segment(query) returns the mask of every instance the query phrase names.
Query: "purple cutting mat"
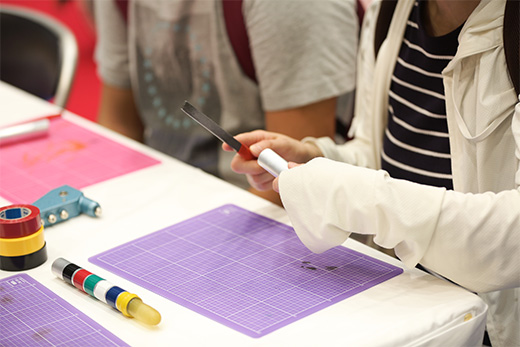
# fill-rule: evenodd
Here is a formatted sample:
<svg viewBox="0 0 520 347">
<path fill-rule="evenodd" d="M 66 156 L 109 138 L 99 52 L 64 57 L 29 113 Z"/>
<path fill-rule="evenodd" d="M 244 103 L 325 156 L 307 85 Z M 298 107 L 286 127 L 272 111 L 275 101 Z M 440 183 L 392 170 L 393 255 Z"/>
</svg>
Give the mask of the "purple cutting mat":
<svg viewBox="0 0 520 347">
<path fill-rule="evenodd" d="M 88 317 L 27 274 L 18 274 L 0 280 L 0 346 L 117 346 L 128 346 L 127 344 Z"/>
<path fill-rule="evenodd" d="M 337 247 L 321 254 L 313 254 L 301 243 L 291 227 L 233 205 L 226 205 L 127 243 L 92 257 L 89 261 L 181 305 L 252 337 L 260 337 L 402 273 L 401 269 L 344 247 Z"/>
</svg>

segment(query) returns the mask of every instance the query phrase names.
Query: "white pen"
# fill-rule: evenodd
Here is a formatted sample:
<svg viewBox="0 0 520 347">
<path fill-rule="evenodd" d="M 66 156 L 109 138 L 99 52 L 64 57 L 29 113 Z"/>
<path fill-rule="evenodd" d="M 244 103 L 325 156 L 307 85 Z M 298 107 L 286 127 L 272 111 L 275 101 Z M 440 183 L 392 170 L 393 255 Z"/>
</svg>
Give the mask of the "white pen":
<svg viewBox="0 0 520 347">
<path fill-rule="evenodd" d="M 266 148 L 259 154 L 257 162 L 263 168 L 268 172 L 275 177 L 278 177 L 281 172 L 288 169 L 288 162 L 272 150 L 268 148 Z"/>
<path fill-rule="evenodd" d="M 49 129 L 50 123 L 49 119 L 46 118 L 34 121 L 15 125 L 0 129 L 0 145 L 3 145 L 20 141 L 22 141 L 47 134 Z"/>
</svg>

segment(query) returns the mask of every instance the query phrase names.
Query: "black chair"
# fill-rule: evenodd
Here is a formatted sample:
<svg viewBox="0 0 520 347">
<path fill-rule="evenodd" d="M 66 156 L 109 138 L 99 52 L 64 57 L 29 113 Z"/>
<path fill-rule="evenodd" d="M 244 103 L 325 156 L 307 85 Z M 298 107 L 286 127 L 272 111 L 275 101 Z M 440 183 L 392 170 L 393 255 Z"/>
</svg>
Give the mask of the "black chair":
<svg viewBox="0 0 520 347">
<path fill-rule="evenodd" d="M 49 101 L 65 109 L 76 70 L 78 57 L 78 47 L 75 37 L 71 31 L 57 20 L 43 13 L 20 7 L 0 4 L 0 80 L 17 87 L 39 97 Z"/>
</svg>

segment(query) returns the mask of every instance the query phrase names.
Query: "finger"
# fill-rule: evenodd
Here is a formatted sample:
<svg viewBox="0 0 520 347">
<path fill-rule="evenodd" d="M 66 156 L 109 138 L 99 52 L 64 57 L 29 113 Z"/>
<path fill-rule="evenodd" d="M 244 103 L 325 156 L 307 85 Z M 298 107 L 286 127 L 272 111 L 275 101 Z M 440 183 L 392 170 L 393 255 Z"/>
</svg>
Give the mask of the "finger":
<svg viewBox="0 0 520 347">
<path fill-rule="evenodd" d="M 289 169 L 303 165 L 304 164 L 292 162 L 288 162 L 288 165 Z"/>
<path fill-rule="evenodd" d="M 302 162 L 302 158 L 303 149 L 305 148 L 301 142 L 286 136 L 280 135 L 279 136 L 272 138 L 260 141 L 250 146 L 250 150 L 253 155 L 259 156 L 262 151 L 267 148 L 271 149 L 286 160 L 293 161 Z"/>
<path fill-rule="evenodd" d="M 235 140 L 236 139 L 244 145 L 248 146 L 248 147 L 254 144 L 263 140 L 274 138 L 277 137 L 275 133 L 268 132 L 264 130 L 255 130 L 253 131 L 239 134 L 235 136 Z"/>
<path fill-rule="evenodd" d="M 261 174 L 266 171 L 259 166 L 256 159 L 254 160 L 247 160 L 239 155 L 235 155 L 232 160 L 230 165 L 232 170 L 237 173 L 242 174 L 249 174 L 254 175 Z"/>
<path fill-rule="evenodd" d="M 247 180 L 250 185 L 254 188 L 259 191 L 266 191 L 271 190 L 273 177 L 271 175 L 271 178 L 267 181 L 259 180 L 258 174 L 254 176 L 250 175 L 246 175 Z"/>
<path fill-rule="evenodd" d="M 279 179 L 278 177 L 274 179 L 272 183 L 272 188 L 275 192 L 279 193 Z"/>
<path fill-rule="evenodd" d="M 234 151 L 234 149 L 226 143 L 222 143 L 222 149 L 225 151 L 230 152 Z"/>
<path fill-rule="evenodd" d="M 249 175 L 252 181 L 254 181 L 256 185 L 266 186 L 269 189 L 271 189 L 271 185 L 274 178 L 271 174 L 265 171 L 261 173 L 256 175 Z"/>
<path fill-rule="evenodd" d="M 249 147 L 250 145 L 269 137 L 275 136 L 273 135 L 263 130 L 253 130 L 255 131 L 241 133 L 233 137 L 237 140 L 242 144 Z M 232 147 L 225 143 L 222 144 L 222 149 L 225 151 L 231 151 L 235 150 Z"/>
<path fill-rule="evenodd" d="M 266 149 L 269 148 L 278 153 L 281 150 L 277 149 L 279 147 L 279 143 L 280 142 L 275 139 L 270 139 L 268 140 L 263 140 L 258 142 L 254 144 L 249 147 L 250 151 L 254 156 L 259 157 L 261 152 Z"/>
<path fill-rule="evenodd" d="M 279 193 L 279 179 L 277 176 L 277 178 L 273 180 L 272 185 L 272 189 L 278 193 Z M 303 165 L 304 164 L 301 164 L 293 162 L 288 162 L 288 165 L 289 169 Z"/>
</svg>

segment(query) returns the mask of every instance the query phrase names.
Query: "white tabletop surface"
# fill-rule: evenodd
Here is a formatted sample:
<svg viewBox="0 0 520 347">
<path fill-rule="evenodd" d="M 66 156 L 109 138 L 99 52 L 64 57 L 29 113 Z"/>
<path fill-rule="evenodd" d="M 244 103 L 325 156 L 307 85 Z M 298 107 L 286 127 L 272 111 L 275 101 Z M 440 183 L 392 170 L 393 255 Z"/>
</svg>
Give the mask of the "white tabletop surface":
<svg viewBox="0 0 520 347">
<path fill-rule="evenodd" d="M 283 209 L 221 180 L 105 129 L 78 116 L 65 112 L 64 118 L 115 140 L 160 160 L 160 164 L 81 189 L 85 196 L 98 202 L 104 210 L 100 219 L 82 215 L 44 230 L 48 256 L 47 263 L 25 272 L 132 346 L 392 346 L 424 345 L 441 346 L 454 346 L 481 341 L 487 308 L 484 302 L 472 293 L 416 269 L 404 269 L 404 273 L 387 281 L 282 328 L 258 339 L 252 338 L 192 311 L 88 262 L 88 257 L 225 204 L 231 203 L 290 225 L 288 217 Z M 134 319 L 130 319 L 57 278 L 51 273 L 51 264 L 57 257 L 62 257 L 141 297 L 143 301 L 158 309 L 162 316 L 162 322 L 154 327 L 147 326 Z M 44 116 L 60 111 L 57 107 L 0 82 L 0 127 L 23 120 Z M 347 240 L 345 246 L 403 268 L 399 261 L 353 240 Z M 0 279 L 18 273 L 0 270 Z M 0 207 L 12 203 L 0 197 Z"/>
</svg>

